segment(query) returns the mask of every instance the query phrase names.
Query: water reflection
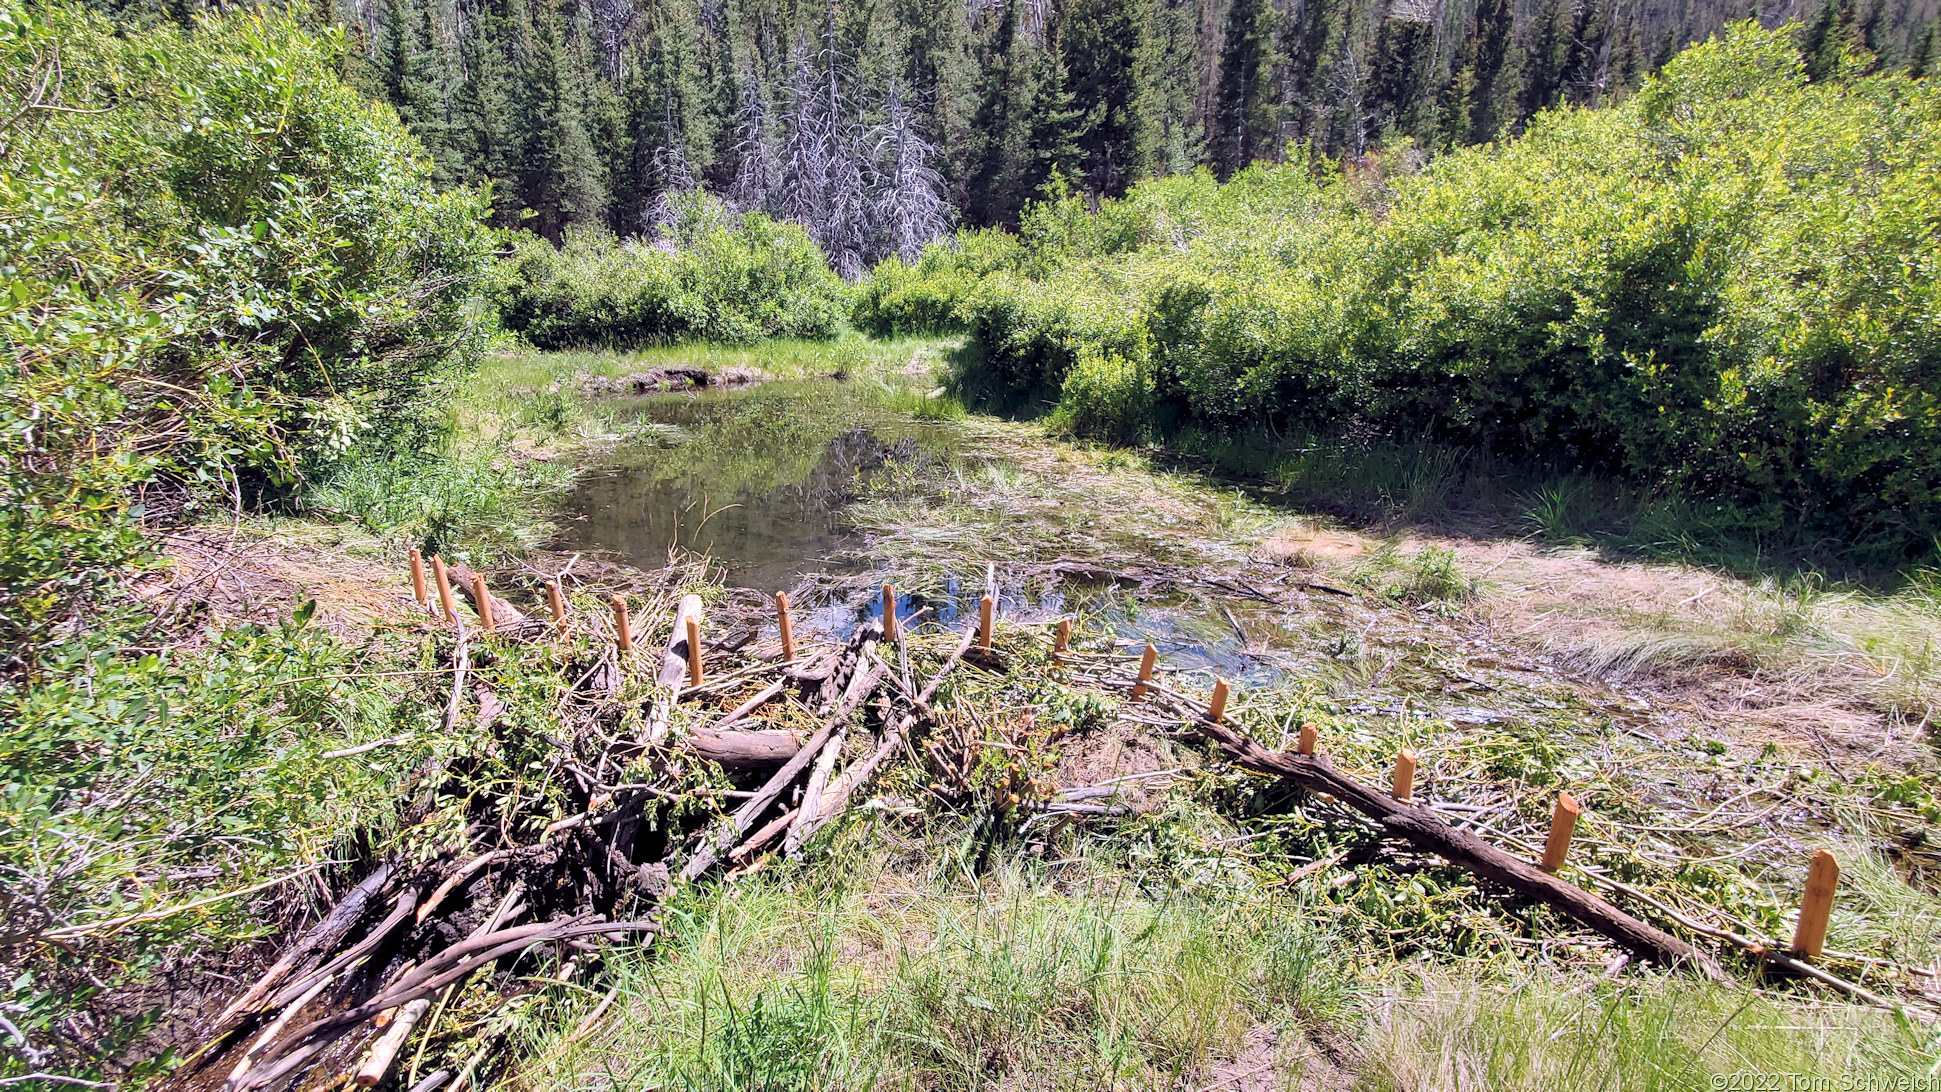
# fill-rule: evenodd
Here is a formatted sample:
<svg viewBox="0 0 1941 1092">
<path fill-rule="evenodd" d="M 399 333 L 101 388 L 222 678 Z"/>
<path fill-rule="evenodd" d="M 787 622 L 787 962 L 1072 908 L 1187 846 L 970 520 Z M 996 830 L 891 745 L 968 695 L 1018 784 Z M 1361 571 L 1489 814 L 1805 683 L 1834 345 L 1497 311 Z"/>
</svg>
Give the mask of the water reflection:
<svg viewBox="0 0 1941 1092">
<path fill-rule="evenodd" d="M 835 557 L 864 544 L 842 513 L 874 476 L 890 463 L 912 464 L 949 455 L 957 445 L 949 426 L 921 422 L 889 410 L 847 385 L 804 381 L 771 383 L 749 390 L 651 396 L 624 402 L 628 411 L 659 426 L 660 445 L 623 452 L 612 466 L 586 474 L 565 504 L 562 546 L 604 550 L 645 568 L 665 564 L 670 547 L 710 554 L 724 565 L 728 582 L 766 590 L 790 587 L 803 572 L 844 568 Z"/>
</svg>

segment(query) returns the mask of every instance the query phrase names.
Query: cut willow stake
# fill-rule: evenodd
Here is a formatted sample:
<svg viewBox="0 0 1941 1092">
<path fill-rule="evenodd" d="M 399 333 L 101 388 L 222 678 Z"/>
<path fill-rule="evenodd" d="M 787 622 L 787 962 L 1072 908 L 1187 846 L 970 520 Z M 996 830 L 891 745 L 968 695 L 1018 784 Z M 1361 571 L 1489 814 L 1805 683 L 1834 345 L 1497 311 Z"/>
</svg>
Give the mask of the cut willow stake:
<svg viewBox="0 0 1941 1092">
<path fill-rule="evenodd" d="M 628 608 L 623 597 L 615 594 L 611 601 L 614 613 L 618 648 L 623 651 L 631 650 L 633 646 Z"/>
<path fill-rule="evenodd" d="M 455 625 L 458 620 L 454 598 L 447 570 L 440 556 L 434 555 L 432 562 L 432 567 L 441 607 L 445 614 L 447 621 Z"/>
<path fill-rule="evenodd" d="M 1225 708 L 1229 694 L 1229 685 L 1225 679 L 1216 679 L 1211 695 L 1208 708 L 1208 719 L 1215 723 L 1220 723 L 1223 719 Z"/>
<path fill-rule="evenodd" d="M 1810 864 L 1798 922 L 1791 950 L 1798 957 L 1809 960 L 1818 960 L 1823 950 L 1831 909 L 1840 871 L 1837 861 L 1829 851 L 1823 849 L 1816 852 Z"/>
<path fill-rule="evenodd" d="M 1305 723 L 1300 727 L 1297 745 L 1297 753 L 1301 755 L 1310 756 L 1314 755 L 1318 737 L 1318 731 L 1315 725 L 1311 723 Z"/>
<path fill-rule="evenodd" d="M 1071 619 L 1061 619 L 1057 626 L 1055 647 L 1052 654 L 1054 662 L 1062 662 L 1064 657 L 1068 650 L 1072 624 Z"/>
<path fill-rule="evenodd" d="M 477 612 L 482 630 L 488 633 L 493 632 L 494 628 L 491 599 L 483 574 L 473 573 L 473 590 Z"/>
<path fill-rule="evenodd" d="M 414 597 L 421 608 L 428 603 L 428 597 L 424 567 L 421 551 L 415 547 L 409 550 L 409 565 Z"/>
<path fill-rule="evenodd" d="M 883 633 L 885 642 L 894 641 L 897 637 L 898 622 L 896 613 L 897 603 L 895 591 L 891 584 L 882 584 Z"/>
<path fill-rule="evenodd" d="M 560 588 L 557 580 L 550 579 L 545 582 L 546 595 L 549 609 L 556 627 L 561 633 L 565 630 L 567 618 Z"/>
<path fill-rule="evenodd" d="M 987 650 L 992 649 L 995 602 L 991 596 L 986 595 L 981 598 L 979 606 L 979 647 Z"/>
<path fill-rule="evenodd" d="M 704 675 L 699 619 L 690 614 L 686 619 L 686 635 L 688 650 L 689 683 L 693 688 L 703 685 Z"/>
<path fill-rule="evenodd" d="M 783 662 L 792 662 L 795 658 L 795 650 L 790 612 L 789 597 L 785 591 L 777 591 L 775 595 Z"/>
<path fill-rule="evenodd" d="M 1559 793 L 1553 812 L 1552 821 L 1542 860 L 1541 867 L 1548 872 L 1556 872 L 1565 863 L 1577 820 L 1580 814 L 1580 805 L 1567 793 Z"/>
<path fill-rule="evenodd" d="M 1392 795 L 1398 800 L 1408 802 L 1412 796 L 1412 789 L 1417 763 L 1416 753 L 1410 748 L 1403 747 L 1398 754 L 1393 776 Z"/>
<path fill-rule="evenodd" d="M 1148 643 L 1142 653 L 1139 672 L 1138 681 L 1134 688 L 1132 695 L 1133 700 L 1140 700 L 1145 696 L 1147 689 L 1147 684 L 1151 683 L 1157 654 L 1155 646 Z"/>
</svg>

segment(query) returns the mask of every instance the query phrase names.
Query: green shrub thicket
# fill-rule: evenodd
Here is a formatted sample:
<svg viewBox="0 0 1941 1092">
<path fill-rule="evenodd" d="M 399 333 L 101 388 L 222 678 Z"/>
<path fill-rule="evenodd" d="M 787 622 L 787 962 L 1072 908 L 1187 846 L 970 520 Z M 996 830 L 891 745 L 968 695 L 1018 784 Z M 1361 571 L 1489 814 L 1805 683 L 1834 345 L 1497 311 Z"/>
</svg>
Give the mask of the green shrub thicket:
<svg viewBox="0 0 1941 1092">
<path fill-rule="evenodd" d="M 1678 56 L 1620 108 L 1544 112 L 1514 141 L 1445 155 L 1417 173 L 1354 166 L 1320 178 L 1303 165 L 1252 167 L 1221 187 L 1204 175 L 1151 181 L 1091 212 L 1074 199 L 1044 203 L 1025 218 L 1015 259 L 992 268 L 982 238 L 931 250 L 914 271 L 888 262 L 859 294 L 862 325 L 892 325 L 914 315 L 947 315 L 971 336 L 966 378 L 1012 400 L 1045 399 L 1070 429 L 1122 441 L 1255 431 L 1424 438 L 1570 467 L 1622 474 L 1664 495 L 1731 502 L 1749 529 L 1824 536 L 1868 564 L 1898 564 L 1931 550 L 1941 527 L 1941 84 L 1897 76 L 1807 78 L 1789 32 L 1743 24 Z"/>
<path fill-rule="evenodd" d="M 514 233 L 511 254 L 498 267 L 491 289 L 504 325 L 543 349 L 594 346 L 637 347 L 694 339 L 742 343 L 781 337 L 827 339 L 840 330 L 849 292 L 809 235 L 795 224 L 778 222 L 761 213 L 730 215 L 716 200 L 696 193 L 680 207 L 677 221 L 663 232 L 660 242 L 620 241 L 599 232 L 570 232 L 560 248 L 531 233 Z"/>
<path fill-rule="evenodd" d="M 105 20 L 75 8 L 0 2 L 0 95 L 8 123 L 0 138 L 0 336 L 9 365 L 0 390 L 0 644 L 11 648 L 59 621 L 96 584 L 140 552 L 138 491 L 151 507 L 288 490 L 310 472 L 375 443 L 412 444 L 441 419 L 427 392 L 441 371 L 462 364 L 476 333 L 467 304 L 491 254 L 479 193 L 434 191 L 423 154 L 386 108 L 370 106 L 333 74 L 340 39 L 311 37 L 283 16 L 241 14 L 201 22 L 191 34 L 168 28 L 119 35 Z"/>
<path fill-rule="evenodd" d="M 277 500 L 358 456 L 425 446 L 447 419 L 437 394 L 478 344 L 476 287 L 492 256 L 480 193 L 435 191 L 428 161 L 388 108 L 370 105 L 335 76 L 342 38 L 312 36 L 288 16 L 243 9 L 179 27 L 121 31 L 77 5 L 0 0 L 0 444 L 0 1013 L 0 1079 L 134 1075 L 161 1062 L 129 1044 L 168 995 L 142 986 L 215 938 L 261 934 L 243 899 L 154 914 L 222 891 L 249 891 L 326 855 L 334 833 L 374 819 L 357 802 L 390 800 L 399 757 L 324 769 L 315 756 L 343 735 L 418 726 L 386 681 L 343 682 L 376 660 L 411 660 L 408 642 L 360 649 L 308 623 L 311 606 L 278 628 L 157 625 L 152 611 L 114 588 L 153 554 L 144 522 L 195 518 L 197 507 Z"/>
</svg>

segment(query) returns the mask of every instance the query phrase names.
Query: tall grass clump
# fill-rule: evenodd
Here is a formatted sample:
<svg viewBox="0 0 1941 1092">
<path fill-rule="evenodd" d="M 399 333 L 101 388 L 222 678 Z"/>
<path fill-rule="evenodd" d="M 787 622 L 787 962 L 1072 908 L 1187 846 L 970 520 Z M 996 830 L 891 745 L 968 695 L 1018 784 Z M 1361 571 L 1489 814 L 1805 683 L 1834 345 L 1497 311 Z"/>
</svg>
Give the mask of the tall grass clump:
<svg viewBox="0 0 1941 1092">
<path fill-rule="evenodd" d="M 541 349 L 599 346 L 629 348 L 691 340 L 747 343 L 769 338 L 830 339 L 842 328 L 849 290 L 827 264 L 819 247 L 801 227 L 756 213 L 731 215 L 719 201 L 698 193 L 681 205 L 679 218 L 655 241 L 620 241 L 598 231 L 570 232 L 560 248 L 531 233 L 514 234 L 511 254 L 497 266 L 491 292 L 504 325 Z"/>
<path fill-rule="evenodd" d="M 1631 481 L 1667 505 L 1725 503 L 1738 533 L 1826 538 L 1861 563 L 1900 566 L 1931 552 L 1941 521 L 1941 257 L 1941 85 L 1897 75 L 1808 78 L 1790 32 L 1745 24 L 1683 52 L 1617 109 L 1545 111 L 1513 141 L 1449 153 L 1417 171 L 1403 155 L 1316 172 L 1306 163 L 1255 166 L 1220 186 L 1204 175 L 1151 181 L 1091 212 L 1079 200 L 1047 201 L 1025 217 L 1014 262 L 989 272 L 938 251 L 933 282 L 971 337 L 964 383 L 1013 408 L 1050 401 L 1067 427 L 1099 437 L 1166 441 L 1187 425 L 1235 435 L 1309 433 L 1394 442 L 1425 441 Z M 910 269 L 890 265 L 861 295 L 886 300 L 921 296 Z"/>
</svg>

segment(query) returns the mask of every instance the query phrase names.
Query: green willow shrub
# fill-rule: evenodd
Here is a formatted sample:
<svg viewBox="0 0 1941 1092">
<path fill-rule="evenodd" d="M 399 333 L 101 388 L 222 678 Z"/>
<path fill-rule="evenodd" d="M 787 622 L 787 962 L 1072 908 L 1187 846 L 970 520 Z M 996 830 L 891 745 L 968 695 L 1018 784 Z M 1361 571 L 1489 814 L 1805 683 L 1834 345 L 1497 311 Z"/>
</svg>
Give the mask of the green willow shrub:
<svg viewBox="0 0 1941 1092">
<path fill-rule="evenodd" d="M 494 273 L 491 293 L 505 326 L 541 349 L 599 345 L 630 347 L 695 339 L 743 343 L 778 337 L 826 339 L 838 333 L 848 304 L 848 289 L 830 269 L 815 242 L 798 225 L 778 222 L 758 212 L 732 217 L 714 200 L 698 194 L 679 208 L 680 216 L 657 245 L 639 241 L 620 242 L 601 232 L 569 232 L 562 248 L 523 231 L 512 236 L 512 251 Z"/>
<path fill-rule="evenodd" d="M 333 74 L 342 39 L 311 37 L 286 16 L 249 12 L 201 20 L 190 33 L 173 27 L 119 33 L 103 18 L 73 6 L 0 0 L 0 115 L 12 119 L 0 136 L 0 345 L 9 366 L 0 383 L 0 645 L 25 645 L 142 553 L 135 492 L 173 516 L 203 500 L 275 496 L 354 449 L 417 442 L 438 420 L 432 380 L 465 360 L 476 335 L 467 302 L 490 254 L 477 192 L 436 193 L 423 152 L 387 108 L 369 105 Z"/>
<path fill-rule="evenodd" d="M 1789 32 L 1742 24 L 1679 55 L 1620 108 L 1542 112 L 1514 141 L 1450 153 L 1415 171 L 1318 175 L 1306 163 L 1253 167 L 1220 186 L 1204 175 L 1150 181 L 1091 212 L 1074 200 L 1046 202 L 1025 217 L 1015 261 L 970 278 L 943 264 L 926 287 L 895 266 L 861 289 L 864 299 L 915 299 L 959 317 L 972 342 L 965 387 L 994 386 L 1010 405 L 1054 398 L 1068 427 L 1104 437 L 1167 436 L 1188 425 L 1236 434 L 1259 430 L 1425 439 L 1627 477 L 1661 496 L 1729 501 L 1746 533 L 1804 533 L 1838 543 L 1857 562 L 1894 566 L 1928 553 L 1941 532 L 1941 193 L 1941 84 L 1891 75 L 1808 81 Z M 1106 360 L 1148 387 L 1135 399 L 1100 370 Z"/>
<path fill-rule="evenodd" d="M 200 505 L 282 501 L 361 455 L 418 448 L 443 425 L 442 381 L 468 364 L 479 335 L 472 301 L 492 248 L 480 193 L 435 191 L 425 155 L 387 107 L 370 105 L 334 75 L 344 40 L 307 34 L 289 15 L 242 9 L 179 26 L 120 30 L 78 5 L 0 0 L 0 428 L 0 1006 L 16 1030 L 0 1036 L 0 1079 L 147 1077 L 167 1063 L 130 1044 L 160 1010 L 133 987 L 181 969 L 186 955 L 270 930 L 241 898 L 55 945 L 40 935 L 256 885 L 326 856 L 334 833 L 387 820 L 406 755 L 373 755 L 371 763 L 319 764 L 317 754 L 349 735 L 422 729 L 424 701 L 383 679 L 348 682 L 350 674 L 416 658 L 413 646 L 385 638 L 359 649 L 308 623 L 314 603 L 278 627 L 205 628 L 177 642 L 116 585 L 151 554 L 145 522 L 194 518 Z"/>
</svg>

